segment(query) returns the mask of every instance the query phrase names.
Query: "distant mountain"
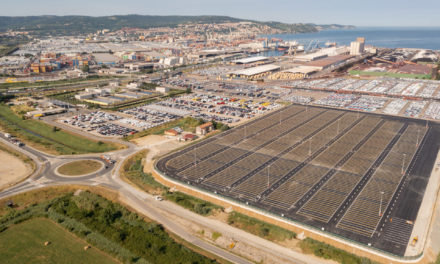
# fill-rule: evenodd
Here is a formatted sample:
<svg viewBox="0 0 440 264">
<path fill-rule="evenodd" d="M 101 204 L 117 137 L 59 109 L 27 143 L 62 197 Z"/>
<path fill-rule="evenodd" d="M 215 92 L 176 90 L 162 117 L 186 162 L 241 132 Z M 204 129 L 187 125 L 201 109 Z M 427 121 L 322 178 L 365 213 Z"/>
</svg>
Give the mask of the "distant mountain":
<svg viewBox="0 0 440 264">
<path fill-rule="evenodd" d="M 353 26 L 331 25 L 299 24 L 290 24 L 278 22 L 263 22 L 234 18 L 226 16 L 160 16 L 138 15 L 116 15 L 114 16 L 93 17 L 89 16 L 35 16 L 13 17 L 0 16 L 0 32 L 4 32 L 8 30 L 21 31 L 27 31 L 34 35 L 72 35 L 92 33 L 102 29 L 117 30 L 125 27 L 138 28 L 165 27 L 174 27 L 179 24 L 190 23 L 219 23 L 247 21 L 269 26 L 269 27 L 280 30 L 287 33 L 298 33 L 315 32 L 329 28 L 336 29 L 353 28 Z"/>
</svg>

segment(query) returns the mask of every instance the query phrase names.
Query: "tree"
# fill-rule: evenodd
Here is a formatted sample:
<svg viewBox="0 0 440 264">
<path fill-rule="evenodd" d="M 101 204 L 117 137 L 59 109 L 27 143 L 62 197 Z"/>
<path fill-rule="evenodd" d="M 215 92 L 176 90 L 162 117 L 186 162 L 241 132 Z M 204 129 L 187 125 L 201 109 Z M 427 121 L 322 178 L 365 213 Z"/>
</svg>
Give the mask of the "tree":
<svg viewBox="0 0 440 264">
<path fill-rule="evenodd" d="M 86 73 L 89 73 L 90 69 L 89 65 L 85 65 L 82 67 L 82 71 Z"/>
</svg>

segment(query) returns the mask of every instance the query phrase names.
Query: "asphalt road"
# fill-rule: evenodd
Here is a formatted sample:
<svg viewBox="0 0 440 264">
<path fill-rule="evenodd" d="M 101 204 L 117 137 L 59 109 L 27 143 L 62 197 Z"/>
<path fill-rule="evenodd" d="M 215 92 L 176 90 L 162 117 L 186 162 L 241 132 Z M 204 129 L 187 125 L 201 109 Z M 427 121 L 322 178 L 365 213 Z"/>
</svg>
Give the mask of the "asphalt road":
<svg viewBox="0 0 440 264">
<path fill-rule="evenodd" d="M 6 198 L 10 196 L 29 191 L 49 186 L 66 185 L 70 184 L 81 185 L 89 185 L 94 186 L 99 185 L 119 191 L 122 199 L 130 206 L 137 209 L 140 213 L 144 214 L 160 223 L 170 231 L 187 241 L 205 250 L 234 263 L 247 264 L 252 262 L 213 245 L 193 235 L 180 226 L 161 214 L 155 207 L 144 201 L 147 196 L 151 202 L 155 200 L 152 196 L 138 191 L 130 185 L 124 184 L 117 173 L 124 160 L 139 149 L 132 144 L 118 141 L 118 143 L 124 143 L 128 148 L 107 154 L 114 159 L 119 161 L 115 165 L 109 165 L 107 169 L 102 169 L 96 173 L 80 177 L 65 177 L 58 175 L 55 171 L 60 165 L 77 160 L 88 159 L 100 160 L 100 154 L 93 154 L 70 156 L 53 156 L 39 151 L 28 146 L 19 147 L 9 142 L 2 133 L 0 136 L 0 141 L 32 158 L 37 166 L 36 172 L 26 180 L 0 192 L 0 199 Z"/>
</svg>

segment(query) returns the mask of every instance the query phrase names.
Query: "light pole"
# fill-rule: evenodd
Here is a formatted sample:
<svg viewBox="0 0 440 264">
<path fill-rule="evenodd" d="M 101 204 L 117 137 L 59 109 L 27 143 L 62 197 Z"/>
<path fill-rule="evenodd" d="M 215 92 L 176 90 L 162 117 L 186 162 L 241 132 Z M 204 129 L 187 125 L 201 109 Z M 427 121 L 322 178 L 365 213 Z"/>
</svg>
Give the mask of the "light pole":
<svg viewBox="0 0 440 264">
<path fill-rule="evenodd" d="M 270 186 L 270 175 L 269 177 L 270 174 L 269 173 L 270 165 L 268 165 L 267 170 L 267 175 L 268 183 L 267 181 L 268 185 L 268 189 Z"/>
<path fill-rule="evenodd" d="M 340 119 L 338 119 L 337 126 L 337 134 L 339 134 L 340 126 Z"/>
<path fill-rule="evenodd" d="M 194 151 L 194 164 L 195 168 L 197 166 L 197 162 L 196 149 L 197 149 L 195 146 Z"/>
<path fill-rule="evenodd" d="M 402 163 L 402 168 L 401 173 L 404 174 L 404 168 L 405 162 L 406 154 L 403 154 Z"/>
<path fill-rule="evenodd" d="M 382 213 L 381 210 L 381 209 L 383 198 L 383 196 L 384 192 L 382 191 L 379 193 L 381 194 L 380 199 L 379 216 L 380 218 Z"/>
<path fill-rule="evenodd" d="M 417 133 L 417 142 L 416 146 L 420 145 L 419 144 L 419 138 L 420 128 L 418 128 Z"/>
</svg>

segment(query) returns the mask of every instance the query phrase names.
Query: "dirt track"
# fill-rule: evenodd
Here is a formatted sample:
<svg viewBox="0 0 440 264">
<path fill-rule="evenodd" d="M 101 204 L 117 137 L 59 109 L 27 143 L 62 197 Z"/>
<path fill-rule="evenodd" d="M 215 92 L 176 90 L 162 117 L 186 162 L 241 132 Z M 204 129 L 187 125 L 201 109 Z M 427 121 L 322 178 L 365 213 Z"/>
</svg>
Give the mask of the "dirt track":
<svg viewBox="0 0 440 264">
<path fill-rule="evenodd" d="M 0 190 L 6 187 L 9 185 L 19 181 L 23 179 L 29 175 L 32 171 L 31 166 L 25 163 L 18 158 L 6 152 L 0 150 Z"/>
</svg>

